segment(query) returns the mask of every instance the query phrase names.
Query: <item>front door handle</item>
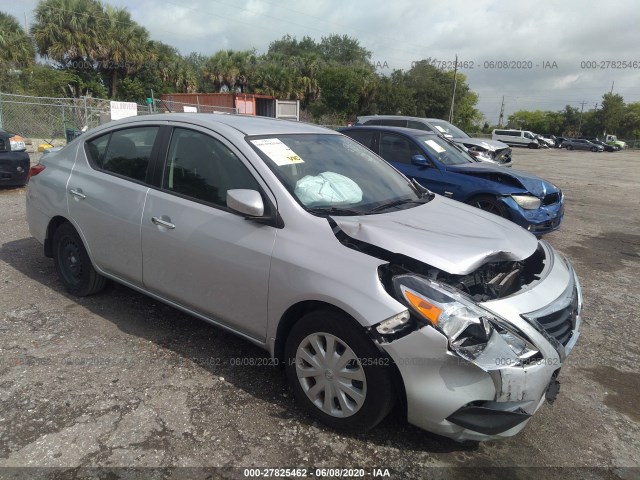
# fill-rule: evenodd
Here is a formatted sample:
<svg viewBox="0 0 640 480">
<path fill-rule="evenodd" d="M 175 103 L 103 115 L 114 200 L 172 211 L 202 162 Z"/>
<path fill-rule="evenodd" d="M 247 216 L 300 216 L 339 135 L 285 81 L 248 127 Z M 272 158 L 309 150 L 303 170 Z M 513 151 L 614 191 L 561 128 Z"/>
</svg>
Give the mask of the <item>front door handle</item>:
<svg viewBox="0 0 640 480">
<path fill-rule="evenodd" d="M 78 199 L 83 200 L 81 199 L 86 199 L 86 195 L 84 195 L 81 189 L 70 189 L 69 193 Z"/>
<path fill-rule="evenodd" d="M 163 227 L 169 229 L 175 229 L 175 225 L 169 221 L 165 220 L 160 217 L 152 217 L 152 221 L 155 225 Z"/>
</svg>

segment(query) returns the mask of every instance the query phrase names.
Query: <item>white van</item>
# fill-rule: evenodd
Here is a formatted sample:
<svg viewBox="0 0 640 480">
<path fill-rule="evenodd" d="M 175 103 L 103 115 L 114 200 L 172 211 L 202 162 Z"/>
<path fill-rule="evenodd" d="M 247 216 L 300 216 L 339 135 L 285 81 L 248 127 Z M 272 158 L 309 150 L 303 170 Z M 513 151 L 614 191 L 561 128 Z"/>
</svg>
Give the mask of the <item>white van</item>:
<svg viewBox="0 0 640 480">
<path fill-rule="evenodd" d="M 494 129 L 492 132 L 492 139 L 505 143 L 511 146 L 523 146 L 531 148 L 540 148 L 540 144 L 536 137 L 536 135 L 529 131 L 506 129 Z"/>
</svg>

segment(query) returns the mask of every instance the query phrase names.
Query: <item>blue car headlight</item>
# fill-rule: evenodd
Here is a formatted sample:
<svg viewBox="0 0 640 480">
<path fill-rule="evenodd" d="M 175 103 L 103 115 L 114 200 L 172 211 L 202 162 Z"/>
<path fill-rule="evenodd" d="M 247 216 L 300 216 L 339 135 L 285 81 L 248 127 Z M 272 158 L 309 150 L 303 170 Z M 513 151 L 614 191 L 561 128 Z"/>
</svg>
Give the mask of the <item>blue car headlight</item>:
<svg viewBox="0 0 640 480">
<path fill-rule="evenodd" d="M 511 198 L 522 208 L 526 210 L 534 210 L 539 208 L 541 204 L 541 200 L 537 197 L 530 195 L 511 195 Z"/>
</svg>

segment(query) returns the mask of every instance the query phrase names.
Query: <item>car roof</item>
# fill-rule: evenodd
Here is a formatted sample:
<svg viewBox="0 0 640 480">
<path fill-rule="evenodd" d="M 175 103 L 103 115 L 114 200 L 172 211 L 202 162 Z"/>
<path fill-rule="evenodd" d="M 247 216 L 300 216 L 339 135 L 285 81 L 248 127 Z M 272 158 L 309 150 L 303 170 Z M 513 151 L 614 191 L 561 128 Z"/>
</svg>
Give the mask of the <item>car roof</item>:
<svg viewBox="0 0 640 480">
<path fill-rule="evenodd" d="M 430 122 L 438 122 L 451 123 L 446 120 L 437 118 L 432 118 L 412 116 L 398 115 L 365 115 L 363 116 L 358 116 L 358 121 L 362 120 L 362 119 L 366 120 L 379 119 L 393 119 L 412 120 Z"/>
<path fill-rule="evenodd" d="M 358 125 L 356 126 L 340 128 L 338 132 L 348 131 L 373 130 L 382 131 L 382 130 L 395 132 L 404 134 L 410 136 L 423 135 L 440 136 L 435 132 L 429 131 L 404 127 L 390 126 L 366 125 Z"/>
<path fill-rule="evenodd" d="M 205 113 L 165 113 L 130 117 L 105 124 L 98 129 L 101 130 L 116 126 L 125 126 L 145 122 L 152 122 L 177 121 L 207 127 L 218 128 L 222 125 L 229 127 L 245 135 L 299 134 L 304 133 L 329 134 L 337 134 L 334 130 L 307 123 L 264 117 L 246 115 Z"/>
</svg>

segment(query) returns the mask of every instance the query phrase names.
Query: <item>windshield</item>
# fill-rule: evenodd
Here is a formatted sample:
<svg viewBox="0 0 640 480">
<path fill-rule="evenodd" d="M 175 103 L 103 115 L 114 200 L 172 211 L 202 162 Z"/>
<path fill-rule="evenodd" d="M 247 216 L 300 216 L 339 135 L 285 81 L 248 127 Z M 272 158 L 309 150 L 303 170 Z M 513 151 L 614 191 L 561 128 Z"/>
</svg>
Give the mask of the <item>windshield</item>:
<svg viewBox="0 0 640 480">
<path fill-rule="evenodd" d="M 247 141 L 262 158 L 282 183 L 302 206 L 313 213 L 328 213 L 334 215 L 353 215 L 370 213 L 381 210 L 387 204 L 414 206 L 424 201 L 422 193 L 404 177 L 383 160 L 355 141 L 342 135 L 324 134 L 296 134 L 272 136 L 247 137 Z"/>
<path fill-rule="evenodd" d="M 443 135 L 449 135 L 453 137 L 468 138 L 470 137 L 467 134 L 453 125 L 443 120 L 430 120 L 429 122 L 434 126 L 437 132 Z"/>
<path fill-rule="evenodd" d="M 446 140 L 436 135 L 416 135 L 415 138 L 424 145 L 428 152 L 440 162 L 446 165 L 457 165 L 470 163 L 474 163 L 478 162 L 468 154 Z"/>
</svg>

